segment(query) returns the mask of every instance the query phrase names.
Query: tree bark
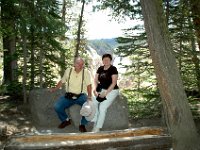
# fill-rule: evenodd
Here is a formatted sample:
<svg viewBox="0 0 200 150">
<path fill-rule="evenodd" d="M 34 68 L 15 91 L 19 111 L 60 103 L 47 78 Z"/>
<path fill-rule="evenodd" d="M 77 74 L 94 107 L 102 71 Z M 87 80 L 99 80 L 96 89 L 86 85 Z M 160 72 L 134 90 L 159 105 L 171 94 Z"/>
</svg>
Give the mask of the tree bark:
<svg viewBox="0 0 200 150">
<path fill-rule="evenodd" d="M 23 40 L 22 45 L 23 43 L 23 58 L 24 62 L 23 73 L 23 103 L 26 104 L 27 102 L 27 91 L 26 87 L 27 75 L 27 49 L 26 44 L 27 46 L 27 40 L 26 35 L 23 35 L 22 40 Z"/>
<path fill-rule="evenodd" d="M 0 30 L 0 85 L 1 85 L 3 81 L 2 80 L 2 76 L 1 72 L 2 72 L 3 67 L 2 63 L 3 65 L 3 59 L 2 61 L 3 55 L 3 42 L 2 33 Z M 1 21 L 1 6 L 0 9 L 0 28 L 2 28 Z"/>
<path fill-rule="evenodd" d="M 33 89 L 34 88 L 35 78 L 35 54 L 34 56 L 35 50 L 35 46 L 34 45 L 35 39 L 34 35 L 35 37 L 34 32 L 34 30 L 32 26 L 31 29 L 31 56 L 30 60 L 31 66 L 31 78 L 30 85 L 30 89 Z"/>
<path fill-rule="evenodd" d="M 198 0 L 190 0 L 191 8 L 193 16 L 193 24 L 195 28 L 196 36 L 197 41 L 199 49 L 200 49 L 200 1 Z M 200 51 L 197 51 L 195 44 L 195 39 L 193 36 L 191 40 L 192 49 L 193 53 L 192 51 L 193 56 L 192 54 L 192 60 L 195 66 L 196 77 L 197 81 L 196 84 L 197 82 L 198 92 L 200 93 L 200 65 L 199 66 L 200 61 L 198 57 L 197 56 L 199 52 Z M 189 23 L 191 24 L 191 22 L 189 19 Z M 193 33 L 193 31 L 190 32 Z"/>
<path fill-rule="evenodd" d="M 78 55 L 78 53 L 80 46 L 80 38 L 81 32 L 82 22 L 84 9 L 85 1 L 86 0 L 82 0 L 82 5 L 81 14 L 79 18 L 79 21 L 77 35 L 77 41 L 75 55 L 75 59 Z"/>
<path fill-rule="evenodd" d="M 28 52 L 27 47 L 27 32 L 26 23 L 24 22 L 20 22 L 20 27 L 21 27 L 19 31 L 20 31 L 21 36 L 21 40 L 18 41 L 22 41 L 18 44 L 22 44 L 20 46 L 22 47 L 23 53 L 23 73 L 22 82 L 23 98 L 23 103 L 26 104 L 27 102 L 27 90 L 26 86 L 27 82 L 27 56 Z M 22 3 L 20 5 L 20 10 L 24 10 L 22 9 L 26 7 L 26 2 Z M 20 16 L 24 18 L 27 16 L 23 15 L 25 16 Z"/>
<path fill-rule="evenodd" d="M 30 31 L 31 35 L 30 36 L 30 52 L 31 50 L 30 62 L 31 66 L 30 67 L 31 70 L 30 79 L 31 77 L 30 82 L 30 88 L 31 90 L 34 89 L 35 83 L 35 54 L 34 56 L 35 50 L 35 44 L 34 46 L 35 40 L 35 28 L 34 24 L 31 24 Z M 32 1 L 31 3 L 32 7 L 31 5 L 32 9 L 31 14 L 31 18 L 35 19 L 35 13 L 34 15 L 35 5 L 35 1 Z"/>
<path fill-rule="evenodd" d="M 166 20 L 163 10 L 162 5 L 162 0 L 141 0 L 142 11 L 144 18 L 145 28 L 147 35 L 150 52 L 155 70 L 156 76 L 158 81 L 158 85 L 160 92 L 166 117 L 166 120 L 169 131 L 172 136 L 173 140 L 173 149 L 177 150 L 181 150 L 198 149 L 198 136 L 194 121 L 191 112 L 183 86 L 179 71 L 176 62 L 172 49 L 172 45 L 169 37 L 169 33 L 167 29 Z"/>
<path fill-rule="evenodd" d="M 42 88 L 44 83 L 43 77 L 44 79 L 43 72 L 43 64 L 44 56 L 43 51 L 44 50 L 40 49 L 39 56 L 39 78 L 40 88 Z"/>
<path fill-rule="evenodd" d="M 195 42 L 195 34 L 192 28 L 191 27 L 190 31 L 193 36 L 194 34 L 194 36 L 191 37 L 191 42 L 192 58 L 192 62 L 193 62 L 196 75 L 196 85 L 198 89 L 198 93 L 200 94 L 200 62 L 198 57 L 197 57 L 199 52 L 198 52 L 195 44 L 196 40 Z M 192 26 L 192 22 L 190 18 L 188 18 L 189 25 Z"/>
<path fill-rule="evenodd" d="M 62 6 L 63 4 L 62 9 L 62 20 L 65 24 L 66 20 L 65 18 L 66 16 L 66 3 L 67 5 L 66 0 L 63 0 L 63 2 Z M 65 51 L 61 51 L 63 52 L 60 52 L 60 56 L 61 58 L 60 57 L 62 64 L 65 64 L 66 60 L 66 56 Z M 61 78 L 64 73 L 65 69 L 64 65 L 61 65 L 61 66 L 60 74 Z M 63 39 L 61 40 L 65 40 L 65 35 L 63 35 Z"/>
<path fill-rule="evenodd" d="M 198 56 L 197 53 L 200 53 L 196 51 L 196 48 L 195 41 L 194 37 L 191 38 L 191 42 L 192 56 L 192 62 L 193 62 L 196 75 L 196 85 L 198 89 L 198 93 L 200 94 L 200 61 L 198 57 L 196 56 Z"/>
<path fill-rule="evenodd" d="M 13 81 L 16 81 L 17 79 L 16 68 L 17 70 L 17 62 L 15 56 L 16 49 L 16 45 L 15 26 L 15 21 L 14 14 L 11 14 L 13 13 L 8 11 L 11 10 L 14 8 L 14 4 L 12 2 L 8 1 L 2 1 L 1 6 L 1 11 L 2 27 L 5 29 L 7 29 L 5 33 L 3 35 L 3 40 L 4 58 L 4 73 L 3 77 L 4 83 L 9 84 Z"/>
<path fill-rule="evenodd" d="M 197 42 L 200 50 L 200 1 L 198 0 L 190 0 L 192 13 L 193 17 L 193 25 L 194 23 L 197 38 Z"/>
</svg>

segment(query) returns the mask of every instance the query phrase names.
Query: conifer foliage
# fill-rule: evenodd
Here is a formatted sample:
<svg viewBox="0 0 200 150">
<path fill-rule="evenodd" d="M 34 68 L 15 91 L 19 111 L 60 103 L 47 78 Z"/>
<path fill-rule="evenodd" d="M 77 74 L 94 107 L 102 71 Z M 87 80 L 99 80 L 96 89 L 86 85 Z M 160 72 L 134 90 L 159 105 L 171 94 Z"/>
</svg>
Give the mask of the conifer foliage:
<svg viewBox="0 0 200 150">
<path fill-rule="evenodd" d="M 1 0 L 1 31 L 3 39 L 4 68 L 3 80 L 4 86 L 7 86 L 7 92 L 11 93 L 14 95 L 21 95 L 22 91 L 22 86 L 27 89 L 31 89 L 39 87 L 48 87 L 55 83 L 55 72 L 60 71 L 58 70 L 52 69 L 63 65 L 59 58 L 59 54 L 63 52 L 67 54 L 66 48 L 63 47 L 61 39 L 67 30 L 65 23 L 61 18 L 61 2 L 57 0 L 14 0 Z"/>
</svg>

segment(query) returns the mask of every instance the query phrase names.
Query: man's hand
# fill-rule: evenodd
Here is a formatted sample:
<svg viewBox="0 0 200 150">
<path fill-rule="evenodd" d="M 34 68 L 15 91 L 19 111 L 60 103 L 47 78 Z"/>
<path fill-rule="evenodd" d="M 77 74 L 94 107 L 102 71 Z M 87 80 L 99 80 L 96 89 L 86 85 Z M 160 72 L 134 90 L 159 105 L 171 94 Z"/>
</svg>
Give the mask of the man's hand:
<svg viewBox="0 0 200 150">
<path fill-rule="evenodd" d="M 51 88 L 47 91 L 51 92 L 55 92 L 57 89 L 55 88 Z"/>
<path fill-rule="evenodd" d="M 49 89 L 50 92 L 54 92 L 62 86 L 62 84 L 61 80 L 57 83 L 56 87 L 52 88 Z"/>
<path fill-rule="evenodd" d="M 92 98 L 91 97 L 87 97 L 87 101 L 92 101 Z"/>
</svg>

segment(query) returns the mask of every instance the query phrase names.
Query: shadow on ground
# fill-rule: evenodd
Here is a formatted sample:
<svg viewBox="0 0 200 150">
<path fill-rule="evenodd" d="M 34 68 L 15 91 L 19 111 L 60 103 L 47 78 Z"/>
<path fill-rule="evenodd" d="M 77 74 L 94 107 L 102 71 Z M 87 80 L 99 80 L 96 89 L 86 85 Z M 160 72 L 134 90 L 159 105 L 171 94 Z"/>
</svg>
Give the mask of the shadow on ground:
<svg viewBox="0 0 200 150">
<path fill-rule="evenodd" d="M 39 129 L 39 131 L 35 128 L 31 121 L 32 120 L 30 111 L 28 106 L 19 103 L 14 102 L 14 103 L 7 97 L 0 97 L 0 149 L 2 148 L 5 142 L 11 135 L 22 134 L 33 134 L 41 132 L 48 133 L 48 132 L 67 133 L 75 133 L 80 132 L 72 126 L 67 127 L 64 129 L 57 129 L 55 126 L 55 129 L 51 129 L 51 130 L 43 128 Z M 142 119 L 135 120 L 131 118 L 129 118 L 129 128 L 141 127 L 146 126 L 165 126 L 163 122 L 162 122 L 160 118 Z M 199 133 L 200 131 L 200 120 L 196 120 L 195 122 L 197 126 L 198 130 Z"/>
</svg>

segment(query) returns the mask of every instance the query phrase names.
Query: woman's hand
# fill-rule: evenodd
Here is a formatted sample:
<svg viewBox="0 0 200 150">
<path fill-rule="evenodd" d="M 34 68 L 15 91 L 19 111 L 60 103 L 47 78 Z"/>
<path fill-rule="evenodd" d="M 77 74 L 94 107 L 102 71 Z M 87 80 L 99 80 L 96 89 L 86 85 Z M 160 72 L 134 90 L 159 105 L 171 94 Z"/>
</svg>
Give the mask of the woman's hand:
<svg viewBox="0 0 200 150">
<path fill-rule="evenodd" d="M 98 96 L 98 92 L 95 90 L 93 90 L 93 94 L 97 97 Z"/>
<path fill-rule="evenodd" d="M 99 96 L 99 97 L 103 98 L 107 96 L 107 92 L 105 91 L 104 91 L 100 93 Z"/>
</svg>

